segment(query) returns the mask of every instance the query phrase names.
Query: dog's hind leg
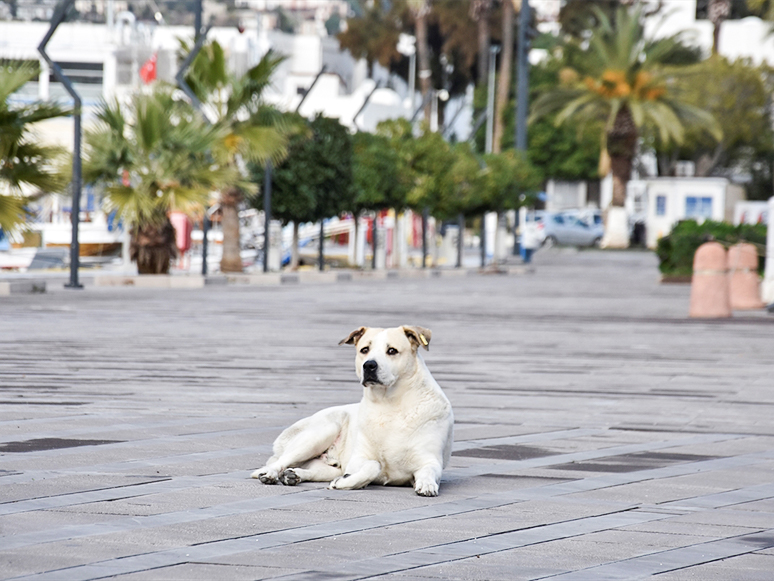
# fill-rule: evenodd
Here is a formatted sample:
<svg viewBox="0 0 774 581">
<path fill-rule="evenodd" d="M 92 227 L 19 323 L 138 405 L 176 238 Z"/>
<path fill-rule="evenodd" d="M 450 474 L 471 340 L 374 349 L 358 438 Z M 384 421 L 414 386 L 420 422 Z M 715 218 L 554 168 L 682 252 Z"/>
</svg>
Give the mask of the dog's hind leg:
<svg viewBox="0 0 774 581">
<path fill-rule="evenodd" d="M 274 453 L 265 466 L 253 472 L 250 477 L 259 479 L 265 484 L 275 484 L 285 470 L 291 467 L 301 466 L 306 462 L 319 456 L 328 449 L 340 433 L 341 424 L 326 418 L 316 416 L 312 416 L 296 423 L 280 435 L 274 445 Z"/>
<path fill-rule="evenodd" d="M 295 485 L 301 482 L 310 481 L 318 482 L 323 481 L 330 481 L 342 474 L 342 469 L 337 466 L 331 466 L 319 458 L 315 458 L 298 467 L 285 469 L 279 476 L 279 481 L 286 485 Z"/>
</svg>

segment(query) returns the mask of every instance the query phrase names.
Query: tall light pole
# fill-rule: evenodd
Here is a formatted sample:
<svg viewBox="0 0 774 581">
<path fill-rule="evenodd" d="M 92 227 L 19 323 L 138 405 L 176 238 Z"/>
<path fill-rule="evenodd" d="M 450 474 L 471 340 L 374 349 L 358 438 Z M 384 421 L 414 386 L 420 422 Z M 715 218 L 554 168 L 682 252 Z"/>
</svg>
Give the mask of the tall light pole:
<svg viewBox="0 0 774 581">
<path fill-rule="evenodd" d="M 79 281 L 79 229 L 81 189 L 82 185 L 81 128 L 82 101 L 69 78 L 62 70 L 60 66 L 52 60 L 46 51 L 46 46 L 57 28 L 65 19 L 67 13 L 75 0 L 64 0 L 56 6 L 49 29 L 38 47 L 39 52 L 50 68 L 56 79 L 61 82 L 73 100 L 74 142 L 71 185 L 72 189 L 72 198 L 71 217 L 72 233 L 70 249 L 70 281 L 64 287 L 76 289 L 83 288 Z"/>
</svg>

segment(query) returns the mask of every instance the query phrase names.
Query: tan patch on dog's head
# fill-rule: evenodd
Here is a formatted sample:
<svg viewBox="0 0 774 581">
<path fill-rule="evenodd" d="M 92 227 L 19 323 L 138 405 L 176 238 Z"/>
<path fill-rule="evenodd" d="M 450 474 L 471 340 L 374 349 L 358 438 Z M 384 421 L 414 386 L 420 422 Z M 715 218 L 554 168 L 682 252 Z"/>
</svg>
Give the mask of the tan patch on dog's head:
<svg viewBox="0 0 774 581">
<path fill-rule="evenodd" d="M 431 330 L 417 326 L 409 326 L 405 325 L 401 327 L 413 348 L 416 351 L 420 346 L 429 351 L 429 344 L 432 334 Z"/>
<path fill-rule="evenodd" d="M 368 329 L 365 327 L 359 327 L 351 332 L 347 337 L 341 340 L 338 344 L 341 345 L 347 344 L 350 345 L 356 345 L 362 336 L 365 334 Z"/>
</svg>

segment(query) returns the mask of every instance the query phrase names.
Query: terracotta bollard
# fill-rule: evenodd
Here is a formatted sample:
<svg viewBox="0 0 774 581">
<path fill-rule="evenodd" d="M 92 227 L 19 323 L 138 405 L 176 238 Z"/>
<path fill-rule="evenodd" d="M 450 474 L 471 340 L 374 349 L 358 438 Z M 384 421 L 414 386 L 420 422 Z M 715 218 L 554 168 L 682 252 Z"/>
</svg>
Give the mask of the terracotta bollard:
<svg viewBox="0 0 774 581">
<path fill-rule="evenodd" d="M 731 316 L 731 309 L 729 297 L 729 288 L 727 272 L 727 254 L 725 248 L 719 242 L 708 242 L 701 245 L 695 253 L 694 257 L 689 316 L 697 318 L 726 318 Z"/>
<path fill-rule="evenodd" d="M 729 290 L 731 308 L 735 310 L 750 310 L 763 308 L 764 305 L 760 298 L 760 282 L 757 270 L 758 264 L 757 250 L 754 245 L 746 243 L 738 243 L 730 248 L 728 254 Z"/>
</svg>

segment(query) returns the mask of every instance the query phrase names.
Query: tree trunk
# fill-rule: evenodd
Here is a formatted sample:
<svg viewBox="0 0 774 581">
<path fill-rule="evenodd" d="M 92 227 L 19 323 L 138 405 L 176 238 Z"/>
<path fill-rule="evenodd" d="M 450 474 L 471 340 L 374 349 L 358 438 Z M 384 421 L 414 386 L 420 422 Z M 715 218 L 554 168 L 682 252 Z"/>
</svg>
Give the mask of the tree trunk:
<svg viewBox="0 0 774 581">
<path fill-rule="evenodd" d="M 500 70 L 493 133 L 493 153 L 499 153 L 503 150 L 501 142 L 504 130 L 504 114 L 509 102 L 509 94 L 513 56 L 513 33 L 514 9 L 511 0 L 504 0 L 503 5 L 503 40 L 500 64 Z"/>
<path fill-rule="evenodd" d="M 613 180 L 613 189 L 612 206 L 624 207 L 626 198 L 626 186 L 631 176 L 632 162 L 634 157 L 638 133 L 630 109 L 624 105 L 617 114 L 612 128 L 607 132 L 607 146 L 610 157 L 611 168 Z"/>
<path fill-rule="evenodd" d="M 489 19 L 492 7 L 492 0 L 473 0 L 471 7 L 470 14 L 472 18 L 477 24 L 477 29 L 478 43 L 477 84 L 480 86 L 486 85 L 487 80 L 490 37 Z"/>
<path fill-rule="evenodd" d="M 221 272 L 243 272 L 242 260 L 240 250 L 240 240 L 238 206 L 242 198 L 241 192 L 236 188 L 231 188 L 221 193 L 220 199 L 221 217 L 221 222 L 223 233 L 223 241 L 222 246 L 223 252 L 220 264 Z"/>
<path fill-rule="evenodd" d="M 731 0 L 710 0 L 708 8 L 708 17 L 713 25 L 713 43 L 712 54 L 718 54 L 719 50 L 719 40 L 721 28 L 724 21 L 730 16 L 731 8 Z"/>
<path fill-rule="evenodd" d="M 431 101 L 428 97 L 431 89 L 431 71 L 429 59 L 429 49 L 427 35 L 427 24 L 426 17 L 430 10 L 430 0 L 413 0 L 411 3 L 411 9 L 415 19 L 415 27 L 417 43 L 417 54 L 419 69 L 418 74 L 420 81 L 420 88 L 424 105 L 424 117 L 426 122 L 430 124 L 431 114 Z"/>
<path fill-rule="evenodd" d="M 299 244 L 299 225 L 298 221 L 294 221 L 293 224 L 292 247 L 291 254 L 291 259 L 289 267 L 291 271 L 295 271 L 298 269 L 300 261 Z"/>
<path fill-rule="evenodd" d="M 171 260 L 177 256 L 177 250 L 175 238 L 175 230 L 169 219 L 165 218 L 161 224 L 149 224 L 135 227 L 131 230 L 130 253 L 130 260 L 137 262 L 138 274 L 168 274 Z"/>
</svg>

